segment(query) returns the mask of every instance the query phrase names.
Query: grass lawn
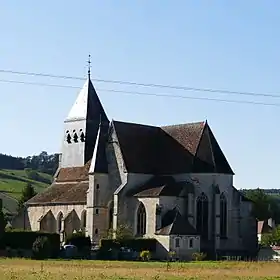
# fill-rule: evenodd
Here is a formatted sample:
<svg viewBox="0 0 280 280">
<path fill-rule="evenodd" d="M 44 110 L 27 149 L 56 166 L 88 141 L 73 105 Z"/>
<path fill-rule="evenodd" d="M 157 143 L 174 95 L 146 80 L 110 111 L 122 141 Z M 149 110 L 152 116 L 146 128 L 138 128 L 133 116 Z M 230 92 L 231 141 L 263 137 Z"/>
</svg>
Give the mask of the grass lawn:
<svg viewBox="0 0 280 280">
<path fill-rule="evenodd" d="M 187 263 L 171 263 L 171 267 L 168 271 L 165 263 L 159 263 L 155 262 L 145 263 L 138 262 L 98 261 L 38 261 L 18 259 L 0 259 L 0 280 L 7 280 L 18 279 L 33 280 L 37 279 L 46 280 L 70 280 L 109 279 L 113 280 L 122 279 L 148 279 L 159 280 L 168 279 L 172 280 L 189 279 L 219 279 L 223 280 L 232 279 L 279 279 L 280 271 L 280 264 L 269 262 L 211 262 Z"/>
</svg>

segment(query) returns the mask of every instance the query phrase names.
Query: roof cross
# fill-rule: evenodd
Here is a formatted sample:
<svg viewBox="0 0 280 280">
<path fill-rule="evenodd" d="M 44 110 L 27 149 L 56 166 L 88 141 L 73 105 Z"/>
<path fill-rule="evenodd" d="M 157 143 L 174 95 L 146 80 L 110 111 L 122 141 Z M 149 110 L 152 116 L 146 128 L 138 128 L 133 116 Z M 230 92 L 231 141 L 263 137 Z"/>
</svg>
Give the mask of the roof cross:
<svg viewBox="0 0 280 280">
<path fill-rule="evenodd" d="M 90 71 L 91 67 L 91 56 L 89 53 L 87 64 L 88 62 L 88 75 L 89 79 L 90 77 L 91 69 Z"/>
</svg>

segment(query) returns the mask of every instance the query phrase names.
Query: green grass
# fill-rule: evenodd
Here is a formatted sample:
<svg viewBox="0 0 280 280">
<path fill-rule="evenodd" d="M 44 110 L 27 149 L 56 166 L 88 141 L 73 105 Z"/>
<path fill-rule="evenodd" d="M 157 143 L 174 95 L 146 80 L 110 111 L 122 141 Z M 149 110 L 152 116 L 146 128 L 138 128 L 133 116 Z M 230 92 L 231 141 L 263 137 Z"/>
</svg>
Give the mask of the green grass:
<svg viewBox="0 0 280 280">
<path fill-rule="evenodd" d="M 22 190 L 27 183 L 31 183 L 35 189 L 36 192 L 38 193 L 42 192 L 45 188 L 49 186 L 50 184 L 34 180 L 28 178 L 26 172 L 23 170 L 2 170 L 4 169 L 0 170 L 0 192 L 12 197 L 12 198 L 19 199 L 21 195 Z M 53 179 L 50 175 L 38 172 L 38 174 L 42 177 L 51 181 Z"/>
</svg>

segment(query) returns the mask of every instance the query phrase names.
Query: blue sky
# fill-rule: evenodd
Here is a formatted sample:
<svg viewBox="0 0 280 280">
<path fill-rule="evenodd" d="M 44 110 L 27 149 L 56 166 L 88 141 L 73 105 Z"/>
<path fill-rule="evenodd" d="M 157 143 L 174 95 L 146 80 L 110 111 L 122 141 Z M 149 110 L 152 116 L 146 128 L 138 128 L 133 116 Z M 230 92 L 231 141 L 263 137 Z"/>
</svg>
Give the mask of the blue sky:
<svg viewBox="0 0 280 280">
<path fill-rule="evenodd" d="M 51 1 L 0 1 L 0 69 L 9 69 L 17 71 L 42 72 L 60 75 L 86 77 L 86 62 L 89 52 L 92 57 L 92 78 L 108 79 L 214 88 L 238 91 L 252 91 L 262 93 L 280 93 L 279 83 L 280 53 L 280 32 L 279 1 L 106 1 Z M 279 188 L 278 178 L 280 153 L 279 144 L 280 132 L 278 128 L 280 116 L 280 107 L 272 107 L 204 101 L 132 95 L 102 91 L 97 89 L 107 89 L 141 91 L 154 93 L 279 103 L 280 99 L 276 99 L 200 92 L 187 92 L 156 88 L 144 88 L 95 83 L 96 88 L 109 117 L 120 120 L 160 125 L 198 121 L 207 119 L 221 147 L 225 153 L 236 174 L 235 183 L 236 188 Z M 0 152 L 20 156 L 32 155 L 46 149 L 50 153 L 59 151 L 63 133 L 63 121 L 78 94 L 77 89 L 69 88 L 44 87 L 0 82 L 0 125 L 1 129 Z M 0 73 L 0 79 L 59 84 L 82 87 L 83 81 L 18 76 Z"/>
</svg>

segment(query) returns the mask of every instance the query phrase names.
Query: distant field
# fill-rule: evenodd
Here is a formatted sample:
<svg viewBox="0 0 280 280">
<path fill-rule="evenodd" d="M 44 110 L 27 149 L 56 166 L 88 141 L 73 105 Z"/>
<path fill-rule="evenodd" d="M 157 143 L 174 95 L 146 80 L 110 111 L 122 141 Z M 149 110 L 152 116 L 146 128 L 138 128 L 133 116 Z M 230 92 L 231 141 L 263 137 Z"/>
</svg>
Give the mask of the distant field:
<svg viewBox="0 0 280 280">
<path fill-rule="evenodd" d="M 36 192 L 40 192 L 44 190 L 50 184 L 34 180 L 28 178 L 26 172 L 23 170 L 5 170 L 1 169 L 0 172 L 0 192 L 4 192 L 4 194 L 11 196 L 17 200 L 20 196 L 23 188 L 29 181 L 34 187 Z M 38 172 L 39 176 L 50 181 L 53 179 L 50 175 Z"/>
<path fill-rule="evenodd" d="M 170 280 L 219 279 L 223 280 L 234 279 L 250 280 L 257 279 L 279 279 L 280 271 L 280 267 L 279 263 L 264 263 L 258 262 L 254 263 L 240 262 L 211 262 L 189 263 L 172 263 L 168 271 L 165 263 L 154 262 L 146 263 L 139 262 L 81 261 L 37 261 L 17 259 L 1 259 L 0 264 L 1 280 L 23 279 L 28 280 L 35 280 L 39 279 L 44 280 L 88 280 L 92 279 L 96 280 L 103 279 L 118 280 L 116 279 L 155 280 Z"/>
</svg>

